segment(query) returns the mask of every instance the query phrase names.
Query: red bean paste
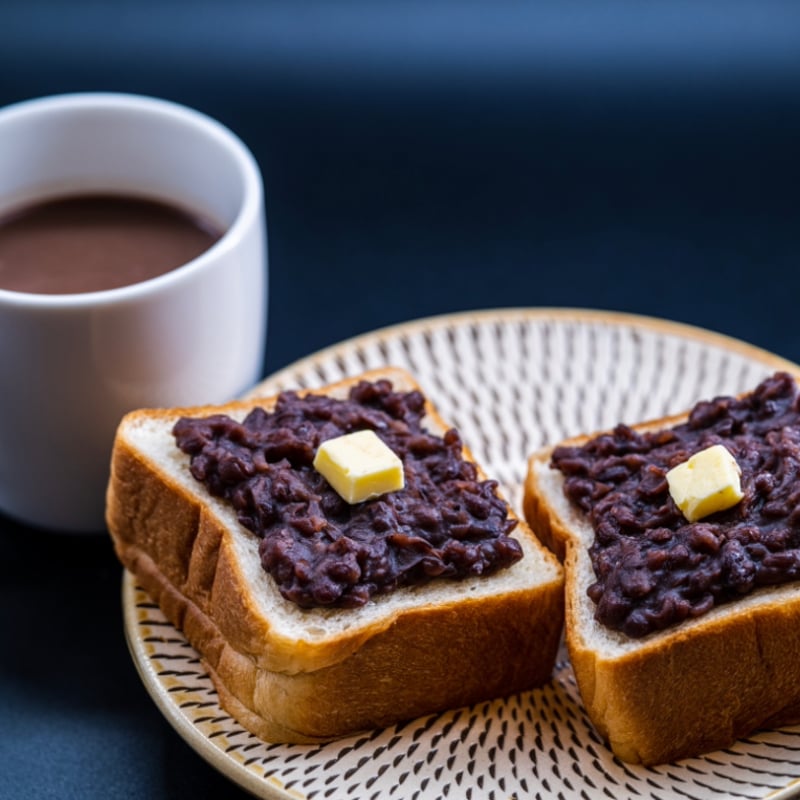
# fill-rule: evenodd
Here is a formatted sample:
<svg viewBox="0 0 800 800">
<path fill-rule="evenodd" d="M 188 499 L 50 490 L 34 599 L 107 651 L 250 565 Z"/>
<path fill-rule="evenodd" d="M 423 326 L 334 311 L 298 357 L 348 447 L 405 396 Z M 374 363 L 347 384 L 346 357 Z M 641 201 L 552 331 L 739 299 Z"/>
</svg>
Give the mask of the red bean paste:
<svg viewBox="0 0 800 800">
<path fill-rule="evenodd" d="M 441 577 L 454 579 L 491 574 L 522 558 L 521 545 L 509 535 L 517 521 L 509 518 L 507 505 L 496 496 L 496 481 L 479 480 L 475 466 L 462 458 L 462 440 L 453 428 L 440 438 L 422 429 L 426 403 L 420 392 L 395 393 L 389 380 L 356 384 L 346 399 L 282 392 L 272 413 L 255 407 L 240 424 L 226 415 L 180 419 L 173 428 L 178 446 L 191 457 L 191 474 L 213 494 L 231 502 L 242 525 L 260 537 L 259 550 L 263 567 L 275 580 L 283 596 L 303 607 L 360 607 L 374 596 Z M 311 464 L 322 441 L 361 429 L 372 429 L 403 460 L 406 488 L 353 506 L 342 499 Z"/>
<path fill-rule="evenodd" d="M 596 535 L 590 550 L 596 581 L 588 588 L 598 622 L 635 638 L 697 616 L 760 587 L 786 583 L 800 578 L 800 417 L 797 384 L 788 374 L 778 373 L 763 381 L 753 392 L 739 399 L 725 396 L 696 404 L 686 423 L 658 432 L 638 433 L 623 424 L 579 447 L 557 447 L 551 461 L 565 476 L 565 495 L 588 516 Z M 689 524 L 669 495 L 665 472 L 701 450 L 718 442 L 728 448 L 740 466 L 744 498 L 734 507 Z"/>
</svg>

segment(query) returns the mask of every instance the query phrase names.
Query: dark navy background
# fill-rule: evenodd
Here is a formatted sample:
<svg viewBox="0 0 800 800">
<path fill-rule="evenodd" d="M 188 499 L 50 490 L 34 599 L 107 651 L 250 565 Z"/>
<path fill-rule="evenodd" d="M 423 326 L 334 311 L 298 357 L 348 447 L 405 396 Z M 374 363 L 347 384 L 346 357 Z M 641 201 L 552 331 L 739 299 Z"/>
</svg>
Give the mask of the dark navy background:
<svg viewBox="0 0 800 800">
<path fill-rule="evenodd" d="M 385 325 L 449 311 L 510 306 L 571 306 L 624 310 L 687 322 L 729 334 L 800 362 L 800 326 L 796 323 L 800 280 L 800 6 L 791 2 L 688 2 L 419 3 L 124 0 L 114 2 L 6 0 L 0 6 L 0 105 L 52 93 L 91 90 L 130 91 L 163 97 L 202 109 L 235 130 L 254 152 L 265 177 L 270 251 L 270 319 L 265 374 L 341 339 Z M 233 797 L 242 794 L 190 750 L 149 701 L 124 645 L 119 598 L 121 573 L 105 537 L 52 536 L 0 522 L 3 561 L 0 570 L 0 798 Z"/>
</svg>

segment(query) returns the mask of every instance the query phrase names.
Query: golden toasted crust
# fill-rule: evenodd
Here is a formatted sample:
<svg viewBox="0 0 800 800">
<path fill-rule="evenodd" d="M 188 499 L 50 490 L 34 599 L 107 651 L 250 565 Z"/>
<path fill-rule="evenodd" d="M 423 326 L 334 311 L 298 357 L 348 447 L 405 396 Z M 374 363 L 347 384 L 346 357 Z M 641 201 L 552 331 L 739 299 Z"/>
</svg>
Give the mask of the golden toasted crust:
<svg viewBox="0 0 800 800">
<path fill-rule="evenodd" d="M 523 505 L 526 520 L 565 564 L 565 637 L 580 694 L 590 719 L 620 760 L 654 765 L 717 750 L 760 728 L 800 722 L 800 669 L 796 657 L 800 643 L 800 593 L 795 585 L 763 590 L 675 628 L 636 640 L 606 630 L 593 619 L 593 605 L 585 592 L 594 576 L 587 551 L 594 536 L 587 533 L 588 523 L 559 496 L 564 480 L 548 465 L 552 448 L 530 457 L 524 488 Z M 686 417 L 673 417 L 636 426 L 639 430 L 670 427 Z M 586 436 L 569 441 L 579 444 Z"/>
<path fill-rule="evenodd" d="M 581 637 L 571 637 L 568 650 L 588 713 L 619 759 L 651 765 L 665 763 L 723 748 L 757 729 L 800 721 L 797 705 L 800 701 L 795 653 L 800 645 L 800 608 L 796 602 L 791 609 L 779 600 L 752 611 L 732 612 L 694 630 L 671 634 L 620 657 L 604 657 Z"/>
<path fill-rule="evenodd" d="M 224 706 L 245 727 L 267 741 L 306 742 L 321 741 L 442 710 L 473 704 L 490 697 L 510 695 L 543 684 L 550 678 L 562 626 L 561 592 L 546 586 L 496 599 L 467 601 L 440 608 L 425 607 L 399 616 L 390 629 L 374 636 L 348 658 L 329 667 L 311 672 L 284 673 L 262 669 L 223 637 L 214 620 L 173 587 L 146 558 L 139 557 L 137 579 L 202 656 Z"/>
<path fill-rule="evenodd" d="M 193 479 L 187 480 L 140 449 L 128 431 L 140 421 L 163 418 L 167 430 L 178 416 L 250 409 L 255 404 L 271 407 L 274 398 L 228 404 L 223 408 L 136 411 L 122 422 L 115 443 L 107 502 L 107 523 L 120 559 L 204 658 L 224 707 L 246 727 L 266 740 L 289 742 L 320 741 L 436 711 L 529 689 L 550 679 L 563 624 L 563 579 L 560 565 L 538 542 L 522 519 L 514 535 L 524 543 L 527 574 L 514 567 L 515 582 L 507 585 L 503 572 L 484 580 L 497 585 L 496 593 L 472 593 L 467 582 L 440 595 L 427 588 L 412 590 L 406 603 L 388 602 L 364 621 L 359 609 L 339 610 L 335 614 L 352 614 L 352 624 L 338 632 L 321 634 L 318 638 L 294 635 L 290 625 L 277 624 L 279 615 L 296 615 L 305 627 L 314 618 L 324 630 L 327 612 L 288 610 L 281 597 L 268 607 L 254 582 L 248 547 L 254 536 L 232 521 Z M 339 394 L 358 379 L 388 376 L 399 389 L 416 386 L 406 372 L 381 370 L 324 389 Z M 446 429 L 433 408 L 429 408 L 429 425 Z"/>
</svg>

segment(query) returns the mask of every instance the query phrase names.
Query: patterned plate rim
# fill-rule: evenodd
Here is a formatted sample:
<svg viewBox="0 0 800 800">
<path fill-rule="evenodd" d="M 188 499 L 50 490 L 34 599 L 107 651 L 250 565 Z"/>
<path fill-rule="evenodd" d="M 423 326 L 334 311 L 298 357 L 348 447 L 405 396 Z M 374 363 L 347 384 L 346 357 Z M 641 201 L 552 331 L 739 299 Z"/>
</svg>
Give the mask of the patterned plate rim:
<svg viewBox="0 0 800 800">
<path fill-rule="evenodd" d="M 771 370 L 783 370 L 800 375 L 800 366 L 766 350 L 727 335 L 684 323 L 623 312 L 561 307 L 513 308 L 467 311 L 433 316 L 389 326 L 349 338 L 298 360 L 267 377 L 245 395 L 249 397 L 268 394 L 297 385 L 297 376 L 315 371 L 320 364 L 330 360 L 341 360 L 345 355 L 369 344 L 465 324 L 500 324 L 545 322 L 627 327 L 636 330 L 649 330 L 655 334 L 691 340 L 733 353 Z M 306 796 L 254 774 L 242 762 L 212 740 L 215 734 L 204 732 L 176 701 L 169 682 L 154 666 L 141 625 L 141 596 L 146 597 L 129 572 L 124 571 L 122 585 L 123 615 L 126 639 L 137 670 L 149 694 L 161 712 L 181 737 L 206 761 L 235 783 L 254 795 L 267 800 L 296 800 Z M 800 778 L 794 778 L 764 796 L 765 800 L 787 800 L 800 794 Z M 166 622 L 170 636 L 178 638 L 186 648 L 195 653 L 177 630 Z"/>
<path fill-rule="evenodd" d="M 467 311 L 431 316 L 396 324 L 353 336 L 301 358 L 268 376 L 244 396 L 255 396 L 283 388 L 291 376 L 306 371 L 315 364 L 335 357 L 339 353 L 356 349 L 370 341 L 392 339 L 404 334 L 411 335 L 423 330 L 429 330 L 472 322 L 482 323 L 493 322 L 501 323 L 539 321 L 590 323 L 648 329 L 654 332 L 704 342 L 739 354 L 777 370 L 800 373 L 800 365 L 762 348 L 731 336 L 695 325 L 635 313 L 566 307 L 511 307 L 507 308 Z"/>
</svg>

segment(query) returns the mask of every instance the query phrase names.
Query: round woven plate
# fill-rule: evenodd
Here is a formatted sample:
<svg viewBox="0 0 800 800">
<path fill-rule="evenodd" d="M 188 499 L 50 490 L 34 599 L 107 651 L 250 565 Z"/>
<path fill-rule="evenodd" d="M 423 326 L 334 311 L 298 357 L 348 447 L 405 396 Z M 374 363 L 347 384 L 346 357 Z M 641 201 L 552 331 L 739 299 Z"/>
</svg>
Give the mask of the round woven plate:
<svg viewBox="0 0 800 800">
<path fill-rule="evenodd" d="M 800 794 L 800 727 L 760 733 L 707 756 L 653 768 L 631 766 L 616 760 L 595 733 L 582 708 L 567 655 L 562 648 L 551 682 L 544 688 L 321 745 L 267 745 L 250 734 L 220 708 L 216 693 L 195 651 L 126 572 L 123 584 L 126 635 L 136 664 L 150 695 L 181 736 L 204 758 L 239 785 L 262 798 L 404 798 L 493 798 L 497 800 L 558 797 L 707 798 L 723 796 L 777 800 Z M 738 341 L 695 328 L 642 317 L 565 309 L 521 309 L 448 315 L 388 328 L 330 347 L 271 376 L 252 393 L 270 394 L 286 388 L 313 388 L 371 368 L 394 364 L 411 370 L 446 420 L 459 429 L 464 440 L 519 511 L 527 457 L 533 450 L 571 435 L 680 412 L 699 399 L 748 390 L 777 368 L 799 373 L 800 367 Z"/>
</svg>

